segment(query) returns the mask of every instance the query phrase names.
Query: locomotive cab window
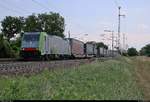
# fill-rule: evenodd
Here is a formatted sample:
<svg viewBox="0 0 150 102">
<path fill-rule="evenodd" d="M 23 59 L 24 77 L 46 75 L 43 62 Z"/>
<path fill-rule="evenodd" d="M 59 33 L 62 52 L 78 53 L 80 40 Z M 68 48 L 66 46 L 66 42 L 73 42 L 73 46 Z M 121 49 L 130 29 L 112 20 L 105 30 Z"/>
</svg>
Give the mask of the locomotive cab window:
<svg viewBox="0 0 150 102">
<path fill-rule="evenodd" d="M 22 46 L 22 48 L 38 48 L 39 44 L 40 37 L 40 33 L 25 33 L 23 37 Z"/>
<path fill-rule="evenodd" d="M 32 35 L 27 34 L 29 35 L 24 35 L 24 38 L 22 38 L 26 41 L 38 41 L 39 40 L 39 36 L 41 35 L 37 34 L 30 34 Z"/>
</svg>

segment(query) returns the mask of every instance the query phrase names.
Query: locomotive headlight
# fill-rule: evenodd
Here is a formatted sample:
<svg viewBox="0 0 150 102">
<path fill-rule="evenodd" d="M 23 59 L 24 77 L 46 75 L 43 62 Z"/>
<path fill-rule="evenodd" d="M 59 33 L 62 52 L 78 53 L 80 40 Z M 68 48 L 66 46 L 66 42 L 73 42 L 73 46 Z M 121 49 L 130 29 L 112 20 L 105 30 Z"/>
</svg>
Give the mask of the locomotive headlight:
<svg viewBox="0 0 150 102">
<path fill-rule="evenodd" d="M 40 49 L 36 48 L 37 51 Z"/>
</svg>

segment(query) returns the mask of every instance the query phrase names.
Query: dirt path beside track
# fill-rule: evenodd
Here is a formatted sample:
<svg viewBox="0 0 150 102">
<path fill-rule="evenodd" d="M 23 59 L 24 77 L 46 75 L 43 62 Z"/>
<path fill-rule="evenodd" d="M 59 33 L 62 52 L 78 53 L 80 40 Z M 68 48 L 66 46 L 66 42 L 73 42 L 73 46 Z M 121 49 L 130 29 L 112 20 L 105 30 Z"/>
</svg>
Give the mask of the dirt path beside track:
<svg viewBox="0 0 150 102">
<path fill-rule="evenodd" d="M 143 89 L 144 93 L 144 99 L 146 100 L 150 100 L 150 58 L 146 57 L 137 57 L 133 60 L 136 60 L 134 62 L 135 66 L 135 70 L 137 78 L 137 81 L 140 87 Z"/>
</svg>

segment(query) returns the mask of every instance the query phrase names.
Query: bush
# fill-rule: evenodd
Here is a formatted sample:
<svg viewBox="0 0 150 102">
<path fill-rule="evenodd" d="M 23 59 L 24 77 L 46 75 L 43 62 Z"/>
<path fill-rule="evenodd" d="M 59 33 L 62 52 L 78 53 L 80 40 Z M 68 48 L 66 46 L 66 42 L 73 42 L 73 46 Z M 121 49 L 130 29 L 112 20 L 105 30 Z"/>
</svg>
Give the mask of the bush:
<svg viewBox="0 0 150 102">
<path fill-rule="evenodd" d="M 12 41 L 11 41 L 10 45 L 13 51 L 15 52 L 15 56 L 18 57 L 19 55 L 19 53 L 21 45 L 21 38 L 16 39 L 18 40 Z"/>
<path fill-rule="evenodd" d="M 138 54 L 138 50 L 137 52 L 136 48 L 129 48 L 128 51 L 128 55 L 131 56 L 137 56 Z"/>
<path fill-rule="evenodd" d="M 0 58 L 8 58 L 15 57 L 15 53 L 12 49 L 8 41 L 3 39 L 3 35 L 0 35 Z"/>
<path fill-rule="evenodd" d="M 140 55 L 142 55 L 149 56 L 150 58 L 150 44 L 147 45 L 140 50 Z"/>
</svg>

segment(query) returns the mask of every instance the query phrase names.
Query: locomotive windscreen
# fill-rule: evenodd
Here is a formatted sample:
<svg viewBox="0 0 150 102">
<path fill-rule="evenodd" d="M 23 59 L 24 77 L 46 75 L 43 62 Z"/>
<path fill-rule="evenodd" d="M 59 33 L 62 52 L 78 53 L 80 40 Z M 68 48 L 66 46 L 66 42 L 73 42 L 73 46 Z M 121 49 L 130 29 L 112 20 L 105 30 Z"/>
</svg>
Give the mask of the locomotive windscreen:
<svg viewBox="0 0 150 102">
<path fill-rule="evenodd" d="M 25 33 L 22 40 L 22 48 L 37 48 L 39 43 L 40 34 L 38 33 Z"/>
<path fill-rule="evenodd" d="M 38 41 L 39 39 L 39 34 L 34 35 L 36 34 L 33 35 L 33 34 L 30 35 L 24 35 L 24 41 Z"/>
</svg>

